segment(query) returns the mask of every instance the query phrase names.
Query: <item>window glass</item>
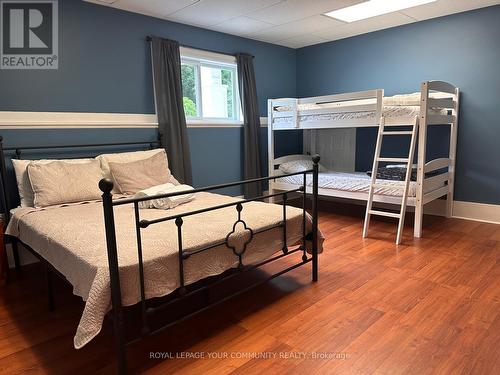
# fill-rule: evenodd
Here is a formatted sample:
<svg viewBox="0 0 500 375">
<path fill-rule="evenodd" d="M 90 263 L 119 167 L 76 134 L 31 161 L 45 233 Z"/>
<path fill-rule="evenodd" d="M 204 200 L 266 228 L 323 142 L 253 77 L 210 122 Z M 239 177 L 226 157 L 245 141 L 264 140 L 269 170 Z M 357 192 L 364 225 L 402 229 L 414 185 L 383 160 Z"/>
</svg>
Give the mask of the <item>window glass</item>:
<svg viewBox="0 0 500 375">
<path fill-rule="evenodd" d="M 183 93 L 183 101 L 184 109 L 186 117 L 198 117 L 197 101 L 196 92 L 196 68 L 194 65 L 186 64 L 182 64 L 181 67 L 182 87 Z"/>
<path fill-rule="evenodd" d="M 237 73 L 236 64 L 231 64 L 226 61 L 222 62 L 202 60 L 190 57 L 182 58 L 181 70 L 182 78 L 183 101 L 185 114 L 188 120 L 222 120 L 226 122 L 240 122 L 242 118 L 239 100 L 237 84 Z"/>
</svg>

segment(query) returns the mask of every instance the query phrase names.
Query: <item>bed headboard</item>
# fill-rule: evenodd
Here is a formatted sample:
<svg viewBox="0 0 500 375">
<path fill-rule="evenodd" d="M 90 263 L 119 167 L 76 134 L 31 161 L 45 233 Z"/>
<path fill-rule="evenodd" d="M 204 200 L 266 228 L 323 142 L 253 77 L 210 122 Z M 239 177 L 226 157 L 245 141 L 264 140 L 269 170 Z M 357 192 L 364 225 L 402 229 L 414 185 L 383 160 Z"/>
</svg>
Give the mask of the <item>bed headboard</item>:
<svg viewBox="0 0 500 375">
<path fill-rule="evenodd" d="M 140 150 L 146 148 L 158 148 L 162 147 L 161 140 L 161 134 L 158 134 L 158 140 L 153 140 L 130 142 L 103 143 L 81 144 L 72 144 L 40 145 L 15 146 L 3 147 L 3 138 L 0 134 L 0 178 L 2 194 L 0 196 L 1 210 L 2 208 L 7 223 L 10 218 L 10 210 L 18 206 L 18 200 L 17 189 L 12 188 L 17 186 L 17 184 L 14 172 L 7 161 L 11 162 L 12 158 L 21 159 L 24 151 L 35 152 L 45 152 L 51 150 L 63 154 L 63 157 L 56 157 L 59 159 L 70 159 L 73 157 L 67 157 L 68 153 L 78 152 L 79 157 L 94 157 L 101 153 L 110 152 L 115 152 L 118 150 Z M 41 159 L 44 155 L 40 155 L 34 159 Z"/>
</svg>

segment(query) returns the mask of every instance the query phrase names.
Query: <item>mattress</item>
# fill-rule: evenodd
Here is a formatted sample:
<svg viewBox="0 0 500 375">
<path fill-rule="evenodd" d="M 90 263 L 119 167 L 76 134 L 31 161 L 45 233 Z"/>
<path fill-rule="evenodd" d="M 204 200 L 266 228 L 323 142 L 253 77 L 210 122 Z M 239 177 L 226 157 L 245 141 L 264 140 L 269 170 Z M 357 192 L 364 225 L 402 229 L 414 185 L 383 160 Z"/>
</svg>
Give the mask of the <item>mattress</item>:
<svg viewBox="0 0 500 375">
<path fill-rule="evenodd" d="M 318 184 L 319 188 L 329 189 L 352 192 L 368 193 L 371 181 L 371 177 L 365 173 L 357 172 L 350 173 L 338 172 L 326 172 L 318 174 Z M 375 194 L 391 196 L 401 196 L 403 191 L 404 181 L 384 180 L 377 179 L 377 183 L 385 185 L 382 187 L 377 187 L 375 190 Z M 303 185 L 303 175 L 296 175 L 294 176 L 288 176 L 277 179 L 276 181 L 295 185 Z M 410 182 L 409 191 L 408 196 L 413 197 L 416 195 L 416 182 Z M 308 186 L 312 186 L 312 176 L 308 174 L 306 182 Z"/>
<path fill-rule="evenodd" d="M 74 338 L 74 348 L 81 348 L 100 332 L 104 317 L 111 307 L 110 286 L 102 202 L 90 203 L 53 207 L 43 209 L 23 208 L 15 209 L 6 233 L 16 237 L 36 251 L 62 273 L 72 285 L 74 294 L 82 297 L 86 304 Z M 243 231 L 240 225 L 232 229 L 238 215 L 234 206 L 185 217 L 182 231 L 184 251 L 189 251 L 216 245 L 211 249 L 191 256 L 184 263 L 185 284 L 190 284 L 207 277 L 219 274 L 238 265 L 238 257 L 223 243 L 230 232 L 235 232 L 230 238 L 230 244 L 240 252 L 248 238 L 248 231 Z M 142 237 L 146 298 L 161 297 L 173 292 L 180 286 L 179 278 L 177 228 L 173 220 L 152 225 L 142 231 Z M 243 264 L 251 264 L 268 258 L 282 248 L 282 228 L 269 229 L 282 221 L 282 206 L 258 202 L 243 203 L 242 218 L 253 231 L 254 236 L 243 255 Z M 132 305 L 140 302 L 140 286 L 133 205 L 121 205 L 114 208 L 122 297 L 122 305 Z M 235 198 L 211 193 L 197 193 L 193 201 L 169 210 L 140 209 L 140 219 L 154 219 L 240 200 Z M 287 206 L 287 238 L 289 246 L 298 243 L 302 237 L 302 209 Z M 312 227 L 309 215 L 307 221 L 308 230 Z M 324 237 L 319 233 L 320 248 Z"/>
<path fill-rule="evenodd" d="M 357 112 L 329 113 L 300 115 L 298 116 L 299 122 L 312 121 L 329 121 L 350 120 L 371 119 L 375 119 L 376 112 L 370 111 L 361 111 Z M 384 106 L 383 108 L 382 115 L 386 118 L 415 117 L 419 115 L 420 111 L 420 106 Z M 274 117 L 273 120 L 276 124 L 285 124 L 294 120 L 292 116 L 287 116 L 285 117 Z M 436 114 L 440 114 L 440 111 L 436 111 Z M 447 113 L 446 109 L 443 114 Z"/>
</svg>

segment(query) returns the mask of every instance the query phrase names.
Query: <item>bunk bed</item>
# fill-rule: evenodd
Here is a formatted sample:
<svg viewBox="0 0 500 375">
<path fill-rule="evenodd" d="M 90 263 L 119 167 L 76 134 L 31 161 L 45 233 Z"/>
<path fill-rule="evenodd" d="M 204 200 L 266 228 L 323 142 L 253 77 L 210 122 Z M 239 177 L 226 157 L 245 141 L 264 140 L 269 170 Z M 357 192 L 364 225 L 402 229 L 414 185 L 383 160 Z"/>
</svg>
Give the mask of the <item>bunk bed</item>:
<svg viewBox="0 0 500 375">
<path fill-rule="evenodd" d="M 426 81 L 421 84 L 419 92 L 411 94 L 385 97 L 383 89 L 304 98 L 292 98 L 270 99 L 268 103 L 268 132 L 269 176 L 279 177 L 283 172 L 280 167 L 286 163 L 304 160 L 306 155 L 290 155 L 274 158 L 275 131 L 290 130 L 308 130 L 312 139 L 316 137 L 316 129 L 330 129 L 370 127 L 391 126 L 404 128 L 416 124 L 418 127 L 418 145 L 416 161 L 416 181 L 410 183 L 407 205 L 415 207 L 414 237 L 421 237 L 424 205 L 439 198 L 446 196 L 446 216 L 450 217 L 452 213 L 459 104 L 459 89 L 451 84 L 443 81 Z M 350 173 L 319 170 L 319 195 L 325 197 L 333 197 L 367 201 L 371 178 L 364 172 L 354 172 Z M 429 126 L 446 126 L 450 127 L 449 140 L 449 151 L 447 157 L 427 160 L 426 153 L 428 138 L 428 131 Z M 374 191 L 373 201 L 386 204 L 401 204 L 403 181 L 382 180 L 384 186 Z M 294 177 L 284 177 L 269 181 L 270 195 L 275 191 L 287 190 L 305 183 Z M 309 193 L 312 182 L 308 180 L 306 184 Z M 311 142 L 313 154 L 316 142 Z"/>
</svg>

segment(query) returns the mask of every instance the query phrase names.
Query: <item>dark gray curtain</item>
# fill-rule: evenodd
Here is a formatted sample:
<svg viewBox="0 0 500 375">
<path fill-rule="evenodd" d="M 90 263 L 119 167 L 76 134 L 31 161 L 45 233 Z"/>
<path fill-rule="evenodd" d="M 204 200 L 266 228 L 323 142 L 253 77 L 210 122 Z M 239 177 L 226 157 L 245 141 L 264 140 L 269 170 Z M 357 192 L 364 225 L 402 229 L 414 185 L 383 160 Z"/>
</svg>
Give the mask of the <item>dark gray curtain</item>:
<svg viewBox="0 0 500 375">
<path fill-rule="evenodd" d="M 156 107 L 162 144 L 165 148 L 168 156 L 169 166 L 172 173 L 181 183 L 192 184 L 192 176 L 191 163 L 185 116 L 183 105 L 183 100 L 181 78 L 181 65 L 179 43 L 175 41 L 154 37 L 151 42 L 153 71 Z"/>
<path fill-rule="evenodd" d="M 243 144 L 244 150 L 243 163 L 244 179 L 249 179 L 258 178 L 262 176 L 260 160 L 260 147 L 259 143 L 260 122 L 260 118 L 257 97 L 255 77 L 253 63 L 253 56 L 241 53 L 236 55 L 237 59 L 239 86 L 239 90 L 241 101 L 244 120 L 243 135 Z M 262 183 L 253 183 L 244 185 L 244 195 L 248 198 L 262 195 Z"/>
</svg>

